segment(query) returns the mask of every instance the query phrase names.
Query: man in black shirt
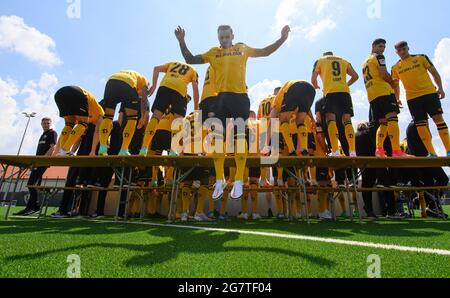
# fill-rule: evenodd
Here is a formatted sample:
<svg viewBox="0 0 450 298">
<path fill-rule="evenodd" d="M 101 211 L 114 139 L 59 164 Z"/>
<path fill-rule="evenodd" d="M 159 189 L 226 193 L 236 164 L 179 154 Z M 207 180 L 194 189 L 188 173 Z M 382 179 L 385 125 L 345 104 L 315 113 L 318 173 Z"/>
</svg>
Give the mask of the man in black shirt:
<svg viewBox="0 0 450 298">
<path fill-rule="evenodd" d="M 42 118 L 41 125 L 44 131 L 41 137 L 40 137 L 36 153 L 36 156 L 51 156 L 53 152 L 54 147 L 57 143 L 58 137 L 57 133 L 52 129 L 51 130 L 52 120 L 49 118 Z M 25 209 L 13 215 L 16 216 L 29 216 L 39 212 L 40 209 L 38 205 L 38 193 L 36 189 L 29 188 L 29 192 L 30 196 L 27 205 Z M 27 185 L 28 187 L 33 186 L 37 186 L 41 184 L 42 178 L 47 168 L 32 168 L 30 176 Z"/>
</svg>

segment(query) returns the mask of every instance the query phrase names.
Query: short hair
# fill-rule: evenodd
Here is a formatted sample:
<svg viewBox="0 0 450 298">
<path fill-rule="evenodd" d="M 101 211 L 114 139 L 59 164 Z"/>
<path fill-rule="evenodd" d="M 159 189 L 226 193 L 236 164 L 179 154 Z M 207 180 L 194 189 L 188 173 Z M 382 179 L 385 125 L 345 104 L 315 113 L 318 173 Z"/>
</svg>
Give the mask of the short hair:
<svg viewBox="0 0 450 298">
<path fill-rule="evenodd" d="M 406 47 L 408 47 L 408 43 L 405 41 L 401 41 L 395 44 L 395 48 L 398 49 Z"/>
<path fill-rule="evenodd" d="M 371 125 L 366 121 L 362 121 L 364 122 L 360 122 L 357 127 L 357 131 L 359 132 L 364 131 L 369 129 L 369 125 Z"/>
<path fill-rule="evenodd" d="M 233 30 L 231 26 L 229 25 L 221 25 L 219 26 L 217 31 L 219 32 L 221 31 L 230 30 L 232 34 L 233 32 Z"/>
<path fill-rule="evenodd" d="M 331 51 L 327 51 L 329 52 L 326 52 L 322 55 L 325 56 L 332 56 L 335 54 Z"/>
<path fill-rule="evenodd" d="M 277 92 L 279 92 L 280 91 L 282 87 L 280 86 L 281 87 L 277 87 L 274 89 L 274 93 Z"/>
<path fill-rule="evenodd" d="M 46 121 L 52 122 L 52 119 L 49 117 L 44 117 L 45 118 L 42 118 L 41 122 L 42 124 L 45 120 Z"/>
<path fill-rule="evenodd" d="M 379 38 L 375 40 L 374 40 L 372 44 L 372 46 L 378 45 L 381 44 L 385 44 L 387 43 L 385 39 Z"/>
</svg>

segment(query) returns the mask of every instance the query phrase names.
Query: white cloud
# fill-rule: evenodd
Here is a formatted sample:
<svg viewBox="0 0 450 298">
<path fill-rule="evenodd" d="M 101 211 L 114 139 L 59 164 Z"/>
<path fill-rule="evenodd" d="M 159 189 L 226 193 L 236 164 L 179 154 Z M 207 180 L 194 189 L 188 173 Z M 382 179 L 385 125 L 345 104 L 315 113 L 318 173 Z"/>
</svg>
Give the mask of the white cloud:
<svg viewBox="0 0 450 298">
<path fill-rule="evenodd" d="M 290 24 L 292 32 L 291 37 L 288 42 L 289 44 L 292 40 L 292 38 L 299 36 L 309 41 L 314 41 L 323 33 L 327 31 L 332 31 L 336 28 L 337 24 L 331 15 L 326 13 L 329 11 L 333 11 L 334 1 L 328 0 L 319 0 L 315 1 L 303 0 L 282 0 L 278 8 L 275 17 L 275 23 L 273 27 L 274 32 L 278 34 L 282 27 Z"/>
<path fill-rule="evenodd" d="M 40 119 L 47 116 L 53 118 L 54 128 L 59 121 L 59 114 L 53 98 L 55 92 L 58 84 L 58 80 L 54 74 L 43 73 L 38 80 L 31 80 L 25 83 L 23 87 L 18 86 L 16 82 L 10 79 L 4 80 L 0 78 L 0 104 L 2 107 L 0 114 L 1 119 L 0 126 L 0 154 L 16 154 L 26 125 L 26 119 L 22 116 L 21 112 L 37 112 L 37 117 L 32 120 L 22 149 L 21 154 L 34 154 L 35 152 L 38 139 L 42 133 L 40 123 Z M 17 98 L 20 97 L 20 102 Z"/>
<path fill-rule="evenodd" d="M 260 102 L 267 97 L 272 95 L 275 88 L 279 87 L 283 86 L 282 85 L 281 81 L 277 80 L 272 80 L 266 79 L 254 85 L 250 88 L 248 93 L 251 101 L 251 110 L 257 112 L 259 105 Z"/>
<path fill-rule="evenodd" d="M 306 40 L 313 41 L 317 40 L 317 37 L 321 35 L 323 32 L 327 31 L 331 31 L 335 29 L 337 24 L 331 19 L 329 18 L 325 18 L 309 26 L 302 28 L 298 28 L 293 32 L 297 31 L 301 32 Z"/>
<path fill-rule="evenodd" d="M 37 30 L 36 28 L 28 26 L 23 19 L 17 16 L 0 16 L 0 48 L 7 49 L 22 55 L 33 62 L 48 66 L 52 66 L 60 64 L 61 60 L 54 51 L 56 45 L 53 39 Z"/>
<path fill-rule="evenodd" d="M 450 38 L 443 38 L 438 44 L 435 50 L 434 57 L 434 63 L 436 67 L 440 73 L 442 77 L 444 88 L 449 88 L 450 86 Z"/>
<path fill-rule="evenodd" d="M 351 93 L 355 116 L 354 119 L 355 122 L 367 121 L 370 119 L 368 119 L 370 107 L 368 100 L 366 91 L 359 89 L 357 89 Z"/>
</svg>

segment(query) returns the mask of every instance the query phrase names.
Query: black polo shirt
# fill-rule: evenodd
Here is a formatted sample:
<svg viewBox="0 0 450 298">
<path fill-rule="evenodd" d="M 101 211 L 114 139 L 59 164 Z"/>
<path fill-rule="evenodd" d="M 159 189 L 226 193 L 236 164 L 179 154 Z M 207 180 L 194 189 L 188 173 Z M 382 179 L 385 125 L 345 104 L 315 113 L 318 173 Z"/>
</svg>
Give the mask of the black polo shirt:
<svg viewBox="0 0 450 298">
<path fill-rule="evenodd" d="M 43 133 L 39 140 L 38 147 L 37 146 L 36 156 L 45 156 L 50 149 L 52 145 L 54 145 L 57 143 L 58 135 L 53 129 L 49 129 L 49 130 Z"/>
</svg>

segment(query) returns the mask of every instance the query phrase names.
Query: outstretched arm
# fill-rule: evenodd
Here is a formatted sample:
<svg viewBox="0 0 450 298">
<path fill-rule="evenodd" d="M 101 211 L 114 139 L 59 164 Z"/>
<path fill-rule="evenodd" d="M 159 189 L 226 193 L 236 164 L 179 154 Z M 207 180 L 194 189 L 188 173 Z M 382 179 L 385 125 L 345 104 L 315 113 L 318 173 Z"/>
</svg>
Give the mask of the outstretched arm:
<svg viewBox="0 0 450 298">
<path fill-rule="evenodd" d="M 290 31 L 291 31 L 289 26 L 285 26 L 282 30 L 281 37 L 274 43 L 264 48 L 260 49 L 256 49 L 251 57 L 256 58 L 261 57 L 265 57 L 269 56 L 279 49 L 284 43 L 288 38 L 289 36 Z"/>
<path fill-rule="evenodd" d="M 155 91 L 157 87 L 159 76 L 160 73 L 166 73 L 168 69 L 169 68 L 165 65 L 162 65 L 154 67 L 152 81 L 152 85 L 148 91 L 148 96 L 152 96 Z"/>
<path fill-rule="evenodd" d="M 185 30 L 180 26 L 178 26 L 175 31 L 175 35 L 179 43 L 182 54 L 187 64 L 205 64 L 205 62 L 200 54 L 195 56 L 191 53 L 186 44 L 185 39 Z"/>
<path fill-rule="evenodd" d="M 438 89 L 437 93 L 439 94 L 439 98 L 442 99 L 446 98 L 444 97 L 446 96 L 443 88 L 442 79 L 439 73 L 435 67 L 433 66 L 431 66 L 428 70 L 431 74 L 432 75 L 435 82 L 438 87 Z"/>
<path fill-rule="evenodd" d="M 197 111 L 199 110 L 199 98 L 200 100 L 199 89 L 198 82 L 194 81 L 193 83 L 192 81 L 193 94 L 194 106 L 194 110 Z"/>
<path fill-rule="evenodd" d="M 320 87 L 318 83 L 319 72 L 315 71 L 313 71 L 311 79 L 311 82 L 314 88 L 318 90 L 319 88 L 320 90 Z"/>
</svg>

